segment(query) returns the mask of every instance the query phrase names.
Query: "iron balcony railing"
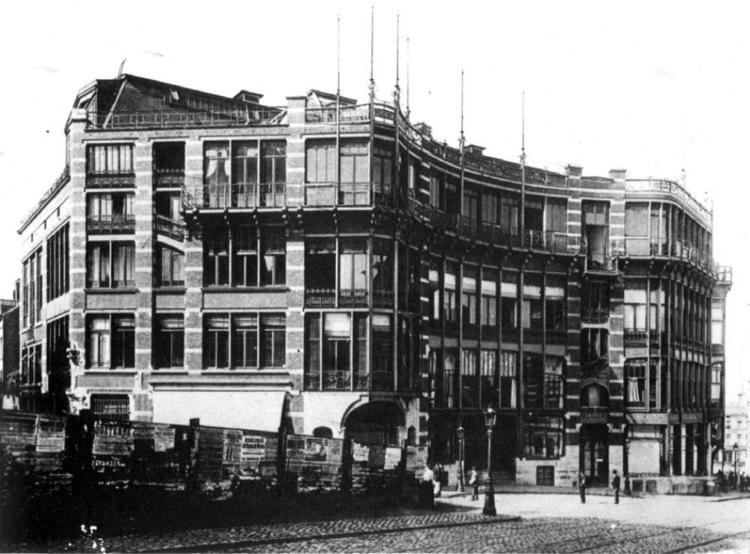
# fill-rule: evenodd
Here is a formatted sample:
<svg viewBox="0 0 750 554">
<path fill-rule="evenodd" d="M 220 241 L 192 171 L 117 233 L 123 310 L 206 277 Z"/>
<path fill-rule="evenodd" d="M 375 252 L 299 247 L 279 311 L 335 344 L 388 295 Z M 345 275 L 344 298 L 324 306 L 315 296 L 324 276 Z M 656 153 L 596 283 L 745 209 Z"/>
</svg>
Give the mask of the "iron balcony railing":
<svg viewBox="0 0 750 554">
<path fill-rule="evenodd" d="M 625 347 L 647 347 L 649 340 L 649 334 L 647 330 L 637 329 L 639 330 L 629 330 L 624 330 L 624 341 Z"/>
<path fill-rule="evenodd" d="M 335 307 L 336 291 L 332 288 L 313 288 L 307 289 L 306 287 L 305 294 L 305 305 L 310 308 L 323 307 Z"/>
<path fill-rule="evenodd" d="M 339 305 L 342 307 L 362 307 L 367 306 L 368 300 L 368 293 L 367 289 L 341 289 L 339 292 Z"/>
<path fill-rule="evenodd" d="M 233 109 L 199 110 L 194 111 L 177 109 L 154 111 L 121 112 L 117 113 L 101 112 L 91 112 L 88 116 L 88 129 L 132 129 L 165 128 L 254 126 L 279 125 L 284 124 L 286 109 L 273 107 L 257 109 L 247 106 Z"/>
<path fill-rule="evenodd" d="M 86 188 L 130 188 L 135 187 L 135 174 L 132 172 L 108 173 L 87 173 L 86 180 Z"/>
<path fill-rule="evenodd" d="M 606 423 L 608 418 L 609 408 L 605 406 L 581 406 L 581 418 L 584 423 Z"/>
<path fill-rule="evenodd" d="M 134 214 L 109 214 L 105 215 L 102 214 L 98 215 L 87 215 L 87 232 L 90 234 L 129 234 L 135 232 L 135 218 Z"/>
<path fill-rule="evenodd" d="M 153 183 L 155 188 L 181 188 L 184 184 L 184 170 L 175 168 L 153 168 Z"/>
<path fill-rule="evenodd" d="M 369 104 L 362 104 L 353 106 L 349 105 L 345 106 L 339 106 L 338 111 L 336 105 L 316 108 L 306 108 L 305 113 L 305 123 L 316 123 L 335 124 L 337 119 L 337 110 L 339 114 L 339 121 L 342 123 L 365 123 L 370 121 L 370 108 Z"/>
<path fill-rule="evenodd" d="M 610 312 L 609 308 L 598 307 L 594 308 L 590 307 L 583 307 L 581 313 L 581 318 L 583 323 L 596 324 L 606 323 L 609 318 Z"/>
<path fill-rule="evenodd" d="M 283 207 L 286 203 L 286 183 L 275 183 L 273 184 L 231 184 L 205 185 L 194 187 L 183 187 L 182 201 L 183 209 L 189 210 L 198 209 L 216 209 L 235 208 L 242 209 L 260 207 Z"/>
<path fill-rule="evenodd" d="M 628 179 L 626 183 L 626 192 L 664 192 L 672 194 L 679 198 L 684 204 L 692 209 L 701 216 L 708 222 L 712 222 L 712 212 L 695 199 L 689 192 L 676 182 L 662 179 Z"/>
<path fill-rule="evenodd" d="M 350 390 L 351 386 L 351 371 L 347 370 L 323 370 L 323 390 Z"/>
<path fill-rule="evenodd" d="M 375 289 L 373 292 L 373 303 L 375 307 L 379 307 L 383 308 L 392 307 L 394 300 L 394 294 L 392 290 Z"/>
<path fill-rule="evenodd" d="M 157 214 L 154 220 L 157 233 L 164 235 L 178 241 L 183 241 L 185 236 L 185 225 L 183 221 L 174 220 L 169 217 L 163 215 Z"/>
</svg>

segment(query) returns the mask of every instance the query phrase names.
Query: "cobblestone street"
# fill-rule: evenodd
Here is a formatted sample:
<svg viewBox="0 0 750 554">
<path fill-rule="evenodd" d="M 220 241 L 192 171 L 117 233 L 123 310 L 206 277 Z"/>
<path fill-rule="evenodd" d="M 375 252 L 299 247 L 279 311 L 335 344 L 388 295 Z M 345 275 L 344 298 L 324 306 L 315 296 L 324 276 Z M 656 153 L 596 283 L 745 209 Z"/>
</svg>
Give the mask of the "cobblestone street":
<svg viewBox="0 0 750 554">
<path fill-rule="evenodd" d="M 623 498 L 620 505 L 614 506 L 611 497 L 590 496 L 587 504 L 581 506 L 576 496 L 561 494 L 502 494 L 497 496 L 497 508 L 505 514 L 492 519 L 481 514 L 482 500 L 471 502 L 467 496 L 455 495 L 443 499 L 437 512 L 406 512 L 378 517 L 355 517 L 332 520 L 293 522 L 107 537 L 103 542 L 108 552 L 200 551 L 255 552 L 372 552 L 583 552 L 714 552 L 723 550 L 750 551 L 750 498 L 721 499 L 698 497 L 677 497 Z M 58 542 L 17 544 L 2 550 L 19 551 L 54 551 L 87 549 L 91 543 Z"/>
</svg>

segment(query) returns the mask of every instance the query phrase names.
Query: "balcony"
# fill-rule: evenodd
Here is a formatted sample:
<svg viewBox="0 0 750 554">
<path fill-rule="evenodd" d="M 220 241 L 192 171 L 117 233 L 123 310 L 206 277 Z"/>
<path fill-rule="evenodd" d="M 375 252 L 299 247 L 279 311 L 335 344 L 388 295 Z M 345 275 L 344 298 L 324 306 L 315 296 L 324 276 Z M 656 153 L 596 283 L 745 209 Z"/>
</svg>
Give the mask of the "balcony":
<svg viewBox="0 0 750 554">
<path fill-rule="evenodd" d="M 185 234 L 185 224 L 181 221 L 174 220 L 166 216 L 157 214 L 154 220 L 156 232 L 180 242 L 184 240 Z"/>
<path fill-rule="evenodd" d="M 333 307 L 335 306 L 336 292 L 334 288 L 326 289 L 309 289 L 305 288 L 305 306 L 309 308 L 320 308 Z"/>
<path fill-rule="evenodd" d="M 723 357 L 725 354 L 725 349 L 723 344 L 712 344 L 711 347 L 711 356 L 714 357 Z"/>
<path fill-rule="evenodd" d="M 105 215 L 87 216 L 87 234 L 131 234 L 135 232 L 135 216 L 132 214 L 112 214 L 110 215 Z"/>
<path fill-rule="evenodd" d="M 115 113 L 105 112 L 92 112 L 88 114 L 87 129 L 140 129 L 206 127 L 244 127 L 274 125 L 283 125 L 286 109 L 271 107 L 259 109 L 254 109 L 249 106 L 239 106 L 235 109 L 197 110 L 193 111 L 174 109 L 170 110 L 126 112 Z"/>
<path fill-rule="evenodd" d="M 592 407 L 588 406 L 581 406 L 581 423 L 586 424 L 606 424 L 608 418 L 609 408 L 605 406 L 596 406 Z"/>
<path fill-rule="evenodd" d="M 175 168 L 153 168 L 153 185 L 155 189 L 174 188 L 181 188 L 184 184 L 184 170 Z"/>
<path fill-rule="evenodd" d="M 649 342 L 649 333 L 645 330 L 624 330 L 624 343 L 626 348 L 637 348 L 639 347 L 644 348 L 648 346 Z"/>
<path fill-rule="evenodd" d="M 387 290 L 375 289 L 373 292 L 373 301 L 374 307 L 385 308 L 393 308 L 394 296 L 393 291 Z"/>
<path fill-rule="evenodd" d="M 89 189 L 130 188 L 135 187 L 135 175 L 132 171 L 127 173 L 88 173 L 86 179 L 86 187 Z"/>
<path fill-rule="evenodd" d="M 274 184 L 237 184 L 207 185 L 182 189 L 182 199 L 183 209 L 189 210 L 200 209 L 245 209 L 273 207 L 283 207 L 286 203 L 286 186 L 284 182 Z"/>
<path fill-rule="evenodd" d="M 332 370 L 334 371 L 323 371 L 323 390 L 339 390 L 348 391 L 351 387 L 351 371 L 347 370 L 339 371 Z"/>
<path fill-rule="evenodd" d="M 339 293 L 339 307 L 366 307 L 368 303 L 368 293 L 367 289 L 341 289 Z"/>
<path fill-rule="evenodd" d="M 683 203 L 703 217 L 706 222 L 712 222 L 712 212 L 706 208 L 688 193 L 682 186 L 675 182 L 666 180 L 652 179 L 628 179 L 626 183 L 626 192 L 660 192 L 669 193 L 680 199 Z"/>
<path fill-rule="evenodd" d="M 609 307 L 584 307 L 581 311 L 581 318 L 583 323 L 590 324 L 601 324 L 606 323 L 609 319 L 610 311 Z"/>
</svg>

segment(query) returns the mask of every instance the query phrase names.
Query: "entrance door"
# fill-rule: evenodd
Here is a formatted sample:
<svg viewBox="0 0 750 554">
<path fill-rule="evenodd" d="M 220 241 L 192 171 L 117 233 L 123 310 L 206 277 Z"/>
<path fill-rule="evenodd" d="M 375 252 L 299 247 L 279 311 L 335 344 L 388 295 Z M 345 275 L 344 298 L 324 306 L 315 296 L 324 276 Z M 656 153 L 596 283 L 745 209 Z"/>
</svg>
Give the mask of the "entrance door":
<svg viewBox="0 0 750 554">
<path fill-rule="evenodd" d="M 581 471 L 586 475 L 588 484 L 594 486 L 607 486 L 608 480 L 608 450 L 607 429 L 606 425 L 583 425 L 581 429 L 580 448 L 580 463 Z"/>
</svg>

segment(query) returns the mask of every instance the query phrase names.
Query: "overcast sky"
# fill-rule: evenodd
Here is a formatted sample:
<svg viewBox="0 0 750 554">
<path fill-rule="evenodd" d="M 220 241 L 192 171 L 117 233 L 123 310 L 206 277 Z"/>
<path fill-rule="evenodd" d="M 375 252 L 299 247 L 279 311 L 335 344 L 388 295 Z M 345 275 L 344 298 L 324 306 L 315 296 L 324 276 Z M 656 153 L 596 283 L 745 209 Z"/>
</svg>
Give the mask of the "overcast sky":
<svg viewBox="0 0 750 554">
<path fill-rule="evenodd" d="M 375 1 L 375 75 L 378 97 L 390 99 L 395 79 L 396 12 L 401 12 L 401 90 L 406 93 L 407 34 L 410 100 L 413 120 L 431 123 L 435 136 L 456 145 L 459 131 L 459 73 L 465 69 L 465 129 L 468 142 L 487 146 L 487 154 L 517 160 L 520 146 L 521 90 L 526 90 L 526 141 L 529 163 L 559 171 L 568 163 L 583 165 L 585 175 L 606 175 L 610 168 L 626 168 L 629 176 L 677 179 L 685 168 L 687 187 L 696 198 L 714 203 L 715 258 L 734 267 L 734 287 L 729 299 L 728 386 L 734 392 L 750 377 L 746 327 L 750 306 L 747 193 L 744 172 L 750 125 L 748 10 L 742 2 L 474 2 L 398 2 Z M 370 1 L 252 2 L 131 1 L 127 3 L 61 0 L 3 5 L 0 66 L 5 84 L 0 89 L 0 214 L 0 238 L 8 261 L 0 267 L 0 296 L 9 296 L 20 271 L 20 250 L 16 231 L 22 218 L 62 170 L 64 163 L 63 127 L 76 92 L 94 78 L 114 78 L 124 58 L 126 72 L 231 96 L 242 88 L 263 93 L 268 104 L 284 104 L 286 96 L 303 94 L 311 88 L 336 91 L 336 14 L 341 14 L 342 94 L 365 100 L 368 77 Z"/>
</svg>

